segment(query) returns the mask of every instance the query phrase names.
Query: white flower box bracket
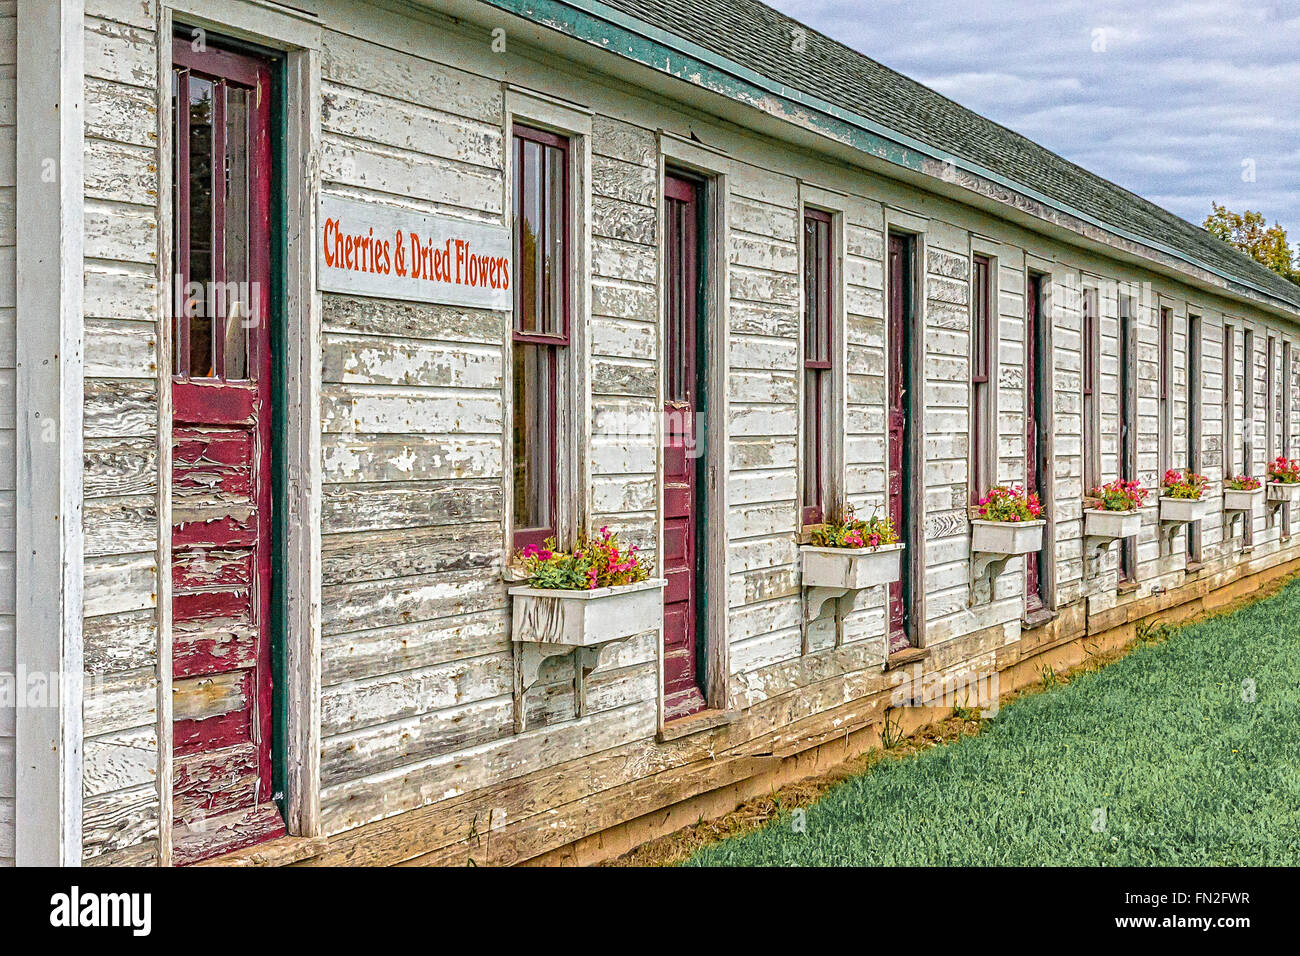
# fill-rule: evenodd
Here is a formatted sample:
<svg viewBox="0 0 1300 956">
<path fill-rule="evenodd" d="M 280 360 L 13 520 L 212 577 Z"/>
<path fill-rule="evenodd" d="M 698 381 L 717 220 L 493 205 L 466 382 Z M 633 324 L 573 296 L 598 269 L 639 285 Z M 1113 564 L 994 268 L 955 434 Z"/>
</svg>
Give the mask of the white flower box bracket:
<svg viewBox="0 0 1300 956">
<path fill-rule="evenodd" d="M 1017 522 L 972 519 L 971 556 L 970 569 L 971 605 L 986 603 L 992 599 L 993 579 L 1000 574 L 1011 557 L 1034 553 L 1042 549 L 1045 520 Z"/>
<path fill-rule="evenodd" d="M 809 546 L 801 546 L 802 582 L 806 590 L 805 613 L 807 621 L 816 620 L 822 613 L 828 601 L 836 601 L 845 596 L 864 589 L 894 582 L 900 579 L 902 542 L 890 545 L 882 545 L 875 549 L 863 548 L 833 548 Z"/>
<path fill-rule="evenodd" d="M 1253 512 L 1256 506 L 1263 498 L 1266 490 L 1262 487 L 1250 490 L 1238 489 L 1225 489 L 1223 493 L 1223 509 L 1228 512 Z"/>
<path fill-rule="evenodd" d="M 543 663 L 550 657 L 572 654 L 574 659 L 575 717 L 582 717 L 586 711 L 585 679 L 596 666 L 602 648 L 641 633 L 659 629 L 662 624 L 664 579 L 656 578 L 632 584 L 588 590 L 537 589 L 526 586 L 511 587 L 508 592 L 512 600 L 512 639 L 514 643 L 514 700 L 516 733 L 526 729 L 525 693 L 536 682 Z"/>
<path fill-rule="evenodd" d="M 1270 481 L 1266 484 L 1268 501 L 1275 507 L 1285 504 L 1295 504 L 1300 503 L 1300 483 L 1286 483 Z"/>
<path fill-rule="evenodd" d="M 1100 559 L 1101 552 L 1108 548 L 1114 541 L 1139 535 L 1141 527 L 1141 510 L 1114 511 L 1095 508 L 1084 508 L 1084 521 L 1085 549 L 1089 558 L 1095 561 Z"/>
</svg>

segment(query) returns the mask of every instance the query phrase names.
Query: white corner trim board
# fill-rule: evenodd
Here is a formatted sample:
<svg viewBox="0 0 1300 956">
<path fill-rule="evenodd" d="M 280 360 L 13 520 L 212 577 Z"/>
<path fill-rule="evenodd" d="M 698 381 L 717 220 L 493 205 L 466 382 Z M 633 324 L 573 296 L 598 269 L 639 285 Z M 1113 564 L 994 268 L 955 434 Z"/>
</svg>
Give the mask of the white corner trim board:
<svg viewBox="0 0 1300 956">
<path fill-rule="evenodd" d="M 59 685 L 58 703 L 23 707 L 23 689 L 19 688 L 15 725 L 15 861 L 21 865 L 74 865 L 80 863 L 82 842 L 82 646 L 83 282 L 84 0 L 18 0 L 16 214 L 17 397 L 16 474 L 16 595 L 15 614 L 16 660 L 19 672 Z"/>
</svg>

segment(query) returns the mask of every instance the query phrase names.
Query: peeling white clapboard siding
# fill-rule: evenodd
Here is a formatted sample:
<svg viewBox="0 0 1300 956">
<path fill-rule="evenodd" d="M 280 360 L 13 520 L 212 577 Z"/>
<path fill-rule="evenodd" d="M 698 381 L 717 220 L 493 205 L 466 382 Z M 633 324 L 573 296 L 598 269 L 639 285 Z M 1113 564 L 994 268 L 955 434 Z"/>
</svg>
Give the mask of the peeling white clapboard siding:
<svg viewBox="0 0 1300 956">
<path fill-rule="evenodd" d="M 970 233 L 994 237 L 998 250 L 996 472 L 1002 482 L 1024 482 L 1025 255 L 1052 262 L 1055 572 L 1058 600 L 1090 596 L 1097 608 L 1117 604 L 1112 551 L 1098 576 L 1083 579 L 1078 502 L 1081 484 L 1079 275 L 1099 278 L 1102 472 L 1110 480 L 1118 467 L 1118 291 L 1138 304 L 1140 471 L 1150 481 L 1164 465 L 1155 453 L 1156 312 L 1138 296 L 1146 277 L 936 197 L 645 97 L 549 59 L 469 49 L 462 26 L 434 29 L 385 9 L 354 17 L 350 0 L 322 4 L 320 164 L 326 192 L 491 223 L 507 219 L 505 80 L 584 105 L 590 118 L 589 150 L 582 150 L 584 285 L 574 288 L 584 401 L 584 515 L 656 555 L 660 493 L 659 129 L 697 130 L 727 168 L 727 263 L 726 446 L 729 685 L 735 706 L 786 697 L 785 717 L 794 721 L 843 703 L 877 671 L 883 651 L 885 589 L 857 595 L 836 648 L 833 628 L 804 629 L 797 547 L 801 190 L 817 181 L 843 199 L 844 491 L 863 514 L 883 504 L 885 448 L 884 204 L 924 214 L 924 469 L 927 637 L 933 645 L 987 627 L 989 644 L 948 672 L 992 666 L 991 649 L 1019 637 L 1023 561 L 1010 561 L 987 605 L 969 609 L 967 533 Z M 501 571 L 505 559 L 508 314 L 328 293 L 322 296 L 321 519 L 324 828 L 328 834 L 510 780 L 567 760 L 653 740 L 657 706 L 657 635 L 640 635 L 606 651 L 587 681 L 587 716 L 574 719 L 572 659 L 550 660 L 523 703 L 532 731 L 515 736 L 509 603 Z M 158 315 L 157 10 L 154 0 L 87 0 L 85 342 L 86 346 L 85 840 L 87 861 L 151 860 L 158 841 L 157 718 Z M 0 182 L 0 586 L 0 665 L 12 654 L 12 539 L 3 503 L 13 492 L 12 327 L 12 183 Z M 1203 311 L 1207 466 L 1218 421 L 1221 309 Z M 0 862 L 12 853 L 12 719 L 0 714 Z M 1182 553 L 1160 557 L 1151 519 L 1139 544 L 1141 588 L 1178 571 Z M 1262 389 L 1262 348 L 1272 324 L 1247 309 L 1258 352 L 1238 359 L 1238 396 L 1249 376 Z M 1203 527 L 1207 558 L 1226 568 L 1237 546 L 1211 521 Z M 221 691 L 179 682 L 178 707 L 223 707 Z M 1276 551 L 1278 527 L 1258 517 L 1256 557 Z M 0 107 L 0 152 L 13 147 Z M 1185 434 L 1186 405 L 1175 414 L 1173 436 Z"/>
<path fill-rule="evenodd" d="M 124 853 L 155 854 L 158 827 L 157 642 L 159 487 L 158 479 L 157 308 L 158 268 L 157 54 L 153 3 L 148 0 L 90 0 L 86 17 L 85 292 L 85 514 L 84 604 L 85 674 L 84 854 L 87 859 Z"/>
</svg>

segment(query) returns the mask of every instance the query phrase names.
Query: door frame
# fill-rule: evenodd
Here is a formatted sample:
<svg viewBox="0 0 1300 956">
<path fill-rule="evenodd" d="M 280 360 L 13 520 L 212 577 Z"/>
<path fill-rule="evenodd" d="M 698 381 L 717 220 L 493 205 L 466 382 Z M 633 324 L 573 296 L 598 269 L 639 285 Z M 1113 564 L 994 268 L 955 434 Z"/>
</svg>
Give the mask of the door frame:
<svg viewBox="0 0 1300 956">
<path fill-rule="evenodd" d="M 289 834 L 313 837 L 320 834 L 320 632 L 321 576 L 320 499 L 321 487 L 320 386 L 321 296 L 316 290 L 316 208 L 320 185 L 319 163 L 286 162 L 289 157 L 320 155 L 320 26 L 303 16 L 271 10 L 240 0 L 159 0 L 156 36 L 170 38 L 177 27 L 192 27 L 280 56 L 273 77 L 277 92 L 272 101 L 273 168 L 271 337 L 276 440 L 272 452 L 279 465 L 273 490 L 275 521 L 273 549 L 278 587 L 273 593 L 271 637 L 278 659 L 272 673 L 279 686 L 277 726 L 272 758 L 283 766 L 283 810 Z M 171 175 L 173 148 L 170 82 L 157 83 L 159 181 L 157 378 L 159 401 L 157 446 L 159 474 L 157 612 L 159 631 L 158 732 L 160 821 L 172 819 L 172 771 L 171 505 L 173 404 L 171 399 L 172 309 L 173 285 L 169 267 L 173 251 Z M 173 58 L 171 41 L 157 47 L 157 76 L 170 76 Z M 159 827 L 159 863 L 171 863 L 171 827 Z"/>
<path fill-rule="evenodd" d="M 665 234 L 664 174 L 678 172 L 702 180 L 704 289 L 702 325 L 703 345 L 703 390 L 706 396 L 705 440 L 706 478 L 697 489 L 703 533 L 696 537 L 702 544 L 699 557 L 704 561 L 698 622 L 703 646 L 702 688 L 708 710 L 726 710 L 730 704 L 729 686 L 728 594 L 729 564 L 727 533 L 728 483 L 727 441 L 728 435 L 729 274 L 727 268 L 729 186 L 729 162 L 724 155 L 660 129 L 658 184 L 658 366 L 661 372 L 667 367 Z M 664 375 L 658 375 L 656 447 L 658 492 L 657 519 L 658 554 L 663 555 L 664 486 L 665 482 L 663 409 L 665 396 Z M 663 637 L 661 624 L 657 652 L 658 663 L 657 728 L 661 732 L 665 727 Z"/>
<path fill-rule="evenodd" d="M 904 412 L 910 425 L 911 442 L 904 440 L 904 473 L 922 477 L 906 489 L 905 507 L 909 527 L 898 530 L 903 544 L 902 574 L 920 586 L 904 589 L 909 641 L 913 648 L 926 648 L 925 538 L 924 453 L 925 431 L 924 425 L 925 403 L 924 336 L 926 316 L 925 269 L 929 220 L 903 210 L 887 207 L 883 210 L 882 255 L 885 354 L 890 352 L 888 306 L 890 298 L 888 255 L 889 238 L 892 233 L 912 240 L 912 309 L 907 331 L 909 342 L 921 344 L 904 356 L 906 380 L 913 384 L 905 397 Z M 886 360 L 884 369 L 886 419 L 890 387 L 889 364 Z M 888 602 L 886 598 L 885 650 L 888 658 Z M 888 469 L 888 441 L 886 424 L 884 468 Z"/>
</svg>

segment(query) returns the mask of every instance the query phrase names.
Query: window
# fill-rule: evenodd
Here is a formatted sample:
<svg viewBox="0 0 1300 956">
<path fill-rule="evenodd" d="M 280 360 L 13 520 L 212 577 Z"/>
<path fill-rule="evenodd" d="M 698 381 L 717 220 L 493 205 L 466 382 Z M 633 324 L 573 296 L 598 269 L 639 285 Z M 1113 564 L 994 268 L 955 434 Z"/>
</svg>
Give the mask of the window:
<svg viewBox="0 0 1300 956">
<path fill-rule="evenodd" d="M 1254 394 L 1255 390 L 1254 371 L 1254 332 L 1248 329 L 1243 333 L 1243 357 L 1242 361 L 1243 383 L 1243 413 L 1242 422 L 1243 474 L 1254 474 L 1254 461 L 1253 457 L 1254 447 Z"/>
<path fill-rule="evenodd" d="M 1173 355 L 1173 316 L 1172 309 L 1162 306 L 1159 311 L 1159 425 L 1158 444 L 1161 468 L 1165 469 L 1174 468 L 1172 440 L 1172 409 L 1173 401 L 1171 390 Z"/>
<path fill-rule="evenodd" d="M 1186 462 L 1188 468 L 1197 473 L 1202 472 L 1202 455 L 1201 451 L 1203 427 L 1202 390 L 1203 348 L 1202 343 L 1202 321 L 1200 316 L 1189 313 L 1187 327 L 1187 363 L 1186 396 L 1187 403 Z M 1188 565 L 1201 562 L 1201 529 L 1199 521 L 1187 526 L 1186 544 Z"/>
<path fill-rule="evenodd" d="M 557 450 L 563 362 L 569 342 L 570 320 L 568 209 L 569 199 L 569 143 L 564 137 L 516 125 L 513 130 L 514 312 L 512 361 L 513 383 L 513 519 L 515 547 L 537 544 L 557 534 L 559 469 Z"/>
<path fill-rule="evenodd" d="M 260 250 L 250 245 L 249 234 L 267 228 L 265 204 L 266 170 L 249 167 L 249 157 L 258 151 L 251 138 L 265 112 L 257 105 L 255 79 L 232 53 L 212 57 L 217 64 L 231 66 L 234 76 L 212 75 L 178 64 L 172 72 L 172 101 L 175 144 L 173 171 L 176 300 L 181 306 L 175 317 L 173 371 L 179 378 L 245 381 L 256 377 L 259 356 L 250 352 L 249 330 L 258 327 L 259 294 L 254 275 L 261 264 L 253 260 Z"/>
<path fill-rule="evenodd" d="M 832 216 L 822 210 L 806 209 L 804 219 L 804 282 L 805 306 L 803 373 L 804 377 L 803 524 L 822 522 L 831 492 L 832 448 L 833 356 L 834 352 L 833 325 L 834 298 L 833 285 Z"/>
<path fill-rule="evenodd" d="M 1279 372 L 1278 393 L 1282 403 L 1281 414 L 1280 456 L 1291 458 L 1291 448 L 1290 435 L 1292 424 L 1292 357 L 1291 342 L 1283 341 L 1281 352 L 1281 367 Z M 1283 508 L 1282 527 L 1282 535 L 1288 538 L 1291 532 L 1291 507 Z"/>
<path fill-rule="evenodd" d="M 1252 330 L 1246 329 L 1243 334 L 1243 357 L 1242 361 L 1243 383 L 1242 449 L 1243 473 L 1253 475 L 1257 474 L 1254 463 L 1254 419 L 1255 367 L 1254 334 Z M 1249 512 L 1244 516 L 1245 542 L 1249 545 L 1254 543 L 1254 530 L 1252 517 Z"/>
<path fill-rule="evenodd" d="M 1281 417 L 1281 443 L 1280 454 L 1285 457 L 1291 457 L 1291 447 L 1290 436 L 1292 425 L 1292 402 L 1289 397 L 1293 394 L 1291 384 L 1293 379 L 1292 372 L 1292 349 L 1290 341 L 1284 341 L 1282 347 L 1282 362 L 1278 387 L 1282 402 Z"/>
<path fill-rule="evenodd" d="M 992 393 L 994 388 L 992 371 L 994 366 L 992 328 L 992 263 L 988 257 L 975 256 L 973 265 L 971 356 L 971 446 L 972 450 L 970 495 L 972 502 L 977 501 L 994 483 L 991 451 L 996 417 L 993 410 Z"/>
<path fill-rule="evenodd" d="M 1276 392 L 1277 382 L 1277 341 L 1272 335 L 1266 338 L 1266 371 L 1265 404 L 1266 432 L 1265 437 L 1267 461 L 1272 461 L 1278 456 L 1278 448 L 1276 432 L 1277 424 L 1276 414 L 1277 410 Z"/>
<path fill-rule="evenodd" d="M 1096 288 L 1086 287 L 1083 291 L 1083 380 L 1082 384 L 1083 472 L 1085 491 L 1101 485 L 1098 450 L 1097 387 L 1097 320 L 1098 292 Z"/>
<path fill-rule="evenodd" d="M 1231 477 L 1244 473 L 1237 468 L 1235 419 L 1236 413 L 1235 388 L 1235 352 L 1234 330 L 1232 326 L 1225 323 L 1224 328 L 1221 365 L 1222 391 L 1222 445 L 1221 452 L 1222 466 L 1225 476 Z"/>
</svg>

